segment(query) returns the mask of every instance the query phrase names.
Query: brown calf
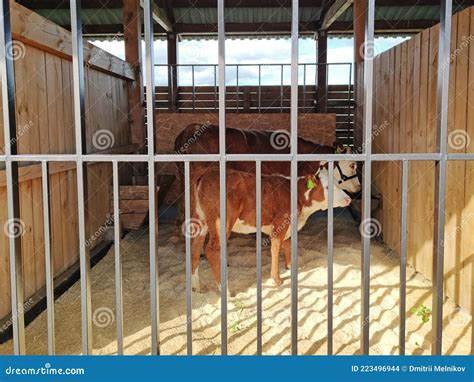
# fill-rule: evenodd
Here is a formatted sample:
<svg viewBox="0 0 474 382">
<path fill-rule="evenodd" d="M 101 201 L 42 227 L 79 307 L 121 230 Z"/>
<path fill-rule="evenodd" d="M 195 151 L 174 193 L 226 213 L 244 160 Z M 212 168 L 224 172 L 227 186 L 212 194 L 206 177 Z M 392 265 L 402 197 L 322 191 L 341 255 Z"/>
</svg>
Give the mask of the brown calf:
<svg viewBox="0 0 474 382">
<path fill-rule="evenodd" d="M 226 127 L 226 153 L 231 154 L 290 154 L 289 133 L 282 131 L 258 130 L 244 130 Z M 219 150 L 219 129 L 217 125 L 203 124 L 190 124 L 178 135 L 175 141 L 175 154 L 217 154 Z M 334 179 L 336 186 L 351 193 L 360 192 L 361 186 L 356 174 L 356 161 L 340 161 L 335 163 Z M 351 153 L 351 149 L 337 143 L 331 146 L 317 144 L 300 137 L 298 137 L 298 154 L 317 154 Z M 262 162 L 262 175 L 277 175 L 290 176 L 290 162 L 285 161 Z M 236 161 L 227 163 L 227 168 L 246 172 L 255 173 L 255 162 Z M 298 162 L 298 174 L 302 176 L 308 174 L 314 174 L 319 167 L 320 163 L 316 162 Z M 183 164 L 177 164 L 180 177 L 181 194 L 184 195 L 184 179 Z M 192 170 L 195 172 L 209 167 L 210 163 L 192 163 Z M 183 200 L 179 200 L 179 220 L 184 217 L 183 207 Z"/>
<path fill-rule="evenodd" d="M 192 238 L 192 279 L 193 289 L 199 291 L 198 265 L 200 256 L 207 234 L 209 234 L 209 240 L 205 250 L 205 255 L 209 262 L 211 270 L 216 281 L 220 287 L 220 248 L 219 173 L 218 169 L 213 168 L 194 177 L 191 184 L 192 224 L 198 224 L 198 230 L 194 226 Z M 291 218 L 290 195 L 290 180 L 282 176 L 263 176 L 261 181 L 262 193 L 262 232 L 271 237 L 271 276 L 277 286 L 282 283 L 279 271 L 279 256 L 281 248 L 284 250 L 286 267 L 290 268 L 291 251 L 290 228 Z M 233 232 L 247 234 L 256 232 L 255 196 L 256 184 L 256 178 L 254 174 L 230 170 L 227 173 L 227 238 Z M 321 169 L 318 175 L 307 175 L 298 178 L 297 195 L 298 206 L 297 211 L 298 231 L 304 226 L 309 216 L 319 210 L 327 209 L 327 197 L 328 181 L 326 169 Z M 343 207 L 349 205 L 351 200 L 343 191 L 334 186 L 334 207 Z"/>
</svg>

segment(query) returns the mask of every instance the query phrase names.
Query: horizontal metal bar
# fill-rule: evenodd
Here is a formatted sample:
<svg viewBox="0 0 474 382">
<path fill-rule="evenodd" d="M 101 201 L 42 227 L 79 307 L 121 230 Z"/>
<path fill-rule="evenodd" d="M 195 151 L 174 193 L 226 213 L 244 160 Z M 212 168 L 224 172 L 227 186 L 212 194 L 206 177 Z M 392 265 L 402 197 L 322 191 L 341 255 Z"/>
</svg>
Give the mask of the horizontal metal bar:
<svg viewBox="0 0 474 382">
<path fill-rule="evenodd" d="M 148 155 L 134 154 L 86 154 L 82 155 L 68 154 L 24 154 L 20 155 L 12 155 L 10 159 L 14 162 L 76 162 L 79 158 L 86 162 L 147 162 L 149 158 Z M 441 160 L 441 154 L 437 153 L 395 153 L 393 154 L 382 153 L 371 155 L 371 161 L 437 161 Z M 173 154 L 160 154 L 154 156 L 154 162 L 218 162 L 220 157 L 219 154 L 189 154 L 185 155 Z M 298 154 L 296 157 L 297 161 L 339 161 L 343 160 L 354 161 L 364 161 L 366 158 L 365 154 Z M 291 161 L 292 157 L 291 154 L 228 154 L 224 156 L 228 162 L 240 161 Z M 446 160 L 454 160 L 458 161 L 463 160 L 469 161 L 474 160 L 474 153 L 452 153 L 446 155 Z M 0 156 L 0 162 L 6 162 L 6 156 Z"/>
<path fill-rule="evenodd" d="M 474 160 L 474 153 L 453 153 L 449 154 L 448 152 L 446 159 L 449 160 L 457 160 Z"/>
<path fill-rule="evenodd" d="M 373 161 L 401 161 L 405 160 L 412 161 L 437 161 L 441 159 L 441 154 L 437 153 L 392 153 L 394 154 L 387 153 L 382 154 L 371 154 L 370 159 Z"/>
<path fill-rule="evenodd" d="M 241 63 L 237 64 L 225 64 L 226 67 L 234 67 L 245 66 L 249 67 L 256 66 L 291 66 L 291 63 L 282 63 L 284 64 L 276 63 Z M 219 64 L 154 64 L 155 67 L 166 67 L 170 66 L 175 67 L 217 67 Z M 298 66 L 351 66 L 351 63 L 338 63 L 299 63 Z"/>
</svg>

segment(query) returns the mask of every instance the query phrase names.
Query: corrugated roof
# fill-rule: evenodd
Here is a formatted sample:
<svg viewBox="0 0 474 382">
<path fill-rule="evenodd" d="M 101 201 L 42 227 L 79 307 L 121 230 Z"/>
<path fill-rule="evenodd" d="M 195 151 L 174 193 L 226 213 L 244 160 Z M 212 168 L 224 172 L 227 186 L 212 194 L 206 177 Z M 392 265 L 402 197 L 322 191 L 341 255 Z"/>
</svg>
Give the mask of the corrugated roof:
<svg viewBox="0 0 474 382">
<path fill-rule="evenodd" d="M 412 6 L 376 6 L 375 13 L 375 20 L 404 20 L 408 21 L 421 20 L 437 20 L 440 16 L 440 5 L 423 5 L 415 4 Z M 353 7 L 351 6 L 339 17 L 337 21 L 352 21 L 353 17 Z M 463 4 L 453 4 L 453 13 L 458 12 L 467 7 L 469 5 Z"/>
<path fill-rule="evenodd" d="M 272 23 L 291 22 L 291 9 L 282 7 L 260 8 L 239 7 L 239 8 L 225 8 L 225 18 L 226 22 L 235 23 L 262 23 L 260 22 Z M 217 23 L 217 8 L 176 8 L 174 11 L 175 21 L 179 23 L 202 24 L 213 24 Z M 304 7 L 300 9 L 300 20 L 303 22 L 310 22 L 318 19 L 321 11 L 321 7 Z"/>
<path fill-rule="evenodd" d="M 108 9 L 103 8 L 99 9 L 81 9 L 81 17 L 84 24 L 89 25 L 105 25 L 122 24 L 122 9 L 118 8 Z M 36 10 L 37 13 L 55 23 L 59 25 L 70 25 L 70 13 L 69 9 L 42 9 Z"/>
</svg>

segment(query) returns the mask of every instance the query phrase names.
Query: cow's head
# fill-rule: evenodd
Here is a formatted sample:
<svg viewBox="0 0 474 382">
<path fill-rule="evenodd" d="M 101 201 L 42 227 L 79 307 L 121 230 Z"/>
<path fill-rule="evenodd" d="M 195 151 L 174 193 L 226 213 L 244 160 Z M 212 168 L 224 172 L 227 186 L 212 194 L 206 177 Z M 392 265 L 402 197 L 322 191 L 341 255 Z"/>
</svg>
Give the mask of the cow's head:
<svg viewBox="0 0 474 382">
<path fill-rule="evenodd" d="M 333 187 L 334 187 L 333 196 L 333 207 L 335 208 L 340 207 L 344 207 L 348 206 L 351 202 L 351 198 L 340 188 L 334 182 Z M 329 184 L 328 171 L 326 168 L 322 167 L 317 175 L 320 181 L 324 191 L 324 199 L 327 206 L 328 196 Z"/>
<path fill-rule="evenodd" d="M 361 189 L 361 185 L 359 179 L 357 175 L 357 165 L 356 161 L 345 160 L 341 161 L 335 162 L 334 176 L 336 185 L 341 189 L 351 193 L 358 193 Z M 351 148 L 343 145 L 339 142 L 334 142 L 334 149 L 336 154 L 351 154 L 353 153 Z"/>
</svg>

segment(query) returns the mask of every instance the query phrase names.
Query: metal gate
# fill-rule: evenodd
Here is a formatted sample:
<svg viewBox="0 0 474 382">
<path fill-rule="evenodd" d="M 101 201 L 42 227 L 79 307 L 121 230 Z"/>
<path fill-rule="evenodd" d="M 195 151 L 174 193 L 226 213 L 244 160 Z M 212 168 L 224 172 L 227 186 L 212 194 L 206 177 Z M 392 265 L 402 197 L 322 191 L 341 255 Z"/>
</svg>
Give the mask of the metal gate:
<svg viewBox="0 0 474 382">
<path fill-rule="evenodd" d="M 474 154 L 447 154 L 447 126 L 452 0 L 441 0 L 441 14 L 438 74 L 437 154 L 372 154 L 373 49 L 366 49 L 364 65 L 364 105 L 363 154 L 297 154 L 297 144 L 291 144 L 291 153 L 278 155 L 230 155 L 225 153 L 225 39 L 224 0 L 217 0 L 218 22 L 218 68 L 220 149 L 218 155 L 169 155 L 155 154 L 154 133 L 154 78 L 152 0 L 144 0 L 146 56 L 146 85 L 147 111 L 148 153 L 139 155 L 87 155 L 85 146 L 84 65 L 80 5 L 80 0 L 71 0 L 71 20 L 73 60 L 74 115 L 76 154 L 52 155 L 18 155 L 16 140 L 10 138 L 16 136 L 14 73 L 13 62 L 8 50 L 11 45 L 10 0 L 2 0 L 0 11 L 0 66 L 2 84 L 4 131 L 6 146 L 0 161 L 6 166 L 8 219 L 12 220 L 20 218 L 18 172 L 19 162 L 40 162 L 42 167 L 48 330 L 48 350 L 51 355 L 55 353 L 53 279 L 50 238 L 49 193 L 49 162 L 75 162 L 77 167 L 77 177 L 81 286 L 82 349 L 84 354 L 92 354 L 92 322 L 91 315 L 90 250 L 86 244 L 84 201 L 87 195 L 85 163 L 90 162 L 107 162 L 113 165 L 113 178 L 115 227 L 116 305 L 118 354 L 123 354 L 123 323 L 122 284 L 119 227 L 118 162 L 147 162 L 148 169 L 149 211 L 155 211 L 157 206 L 154 183 L 156 162 L 185 162 L 185 195 L 186 219 L 190 219 L 190 163 L 197 161 L 218 161 L 220 170 L 220 192 L 221 232 L 226 232 L 226 161 L 256 161 L 257 273 L 257 353 L 262 354 L 262 297 L 261 181 L 261 161 L 291 161 L 291 353 L 298 354 L 297 226 L 296 222 L 297 200 L 297 165 L 299 161 L 329 161 L 328 228 L 328 353 L 332 355 L 333 309 L 333 183 L 334 160 L 355 160 L 363 163 L 363 220 L 370 219 L 371 177 L 371 164 L 375 161 L 402 161 L 402 223 L 400 269 L 400 355 L 405 353 L 407 198 L 409 161 L 434 161 L 436 165 L 435 231 L 433 269 L 433 354 L 442 354 L 443 250 L 445 211 L 446 164 L 450 160 L 474 160 Z M 9 238 L 14 353 L 25 354 L 24 314 L 22 309 L 24 296 L 20 237 Z M 159 289 L 157 251 L 157 223 L 155 213 L 149 213 L 149 234 L 152 355 L 160 354 L 159 317 Z M 368 354 L 369 346 L 370 236 L 364 235 L 362 240 L 361 269 L 361 353 Z M 298 108 L 298 0 L 293 0 L 291 30 L 291 143 L 297 142 L 298 134 L 297 118 Z M 226 236 L 221 237 L 221 353 L 227 355 L 227 265 Z M 187 234 L 186 246 L 187 352 L 192 355 L 191 254 L 191 239 Z M 370 48 L 374 42 L 375 0 L 367 0 L 367 16 L 365 30 L 365 45 Z"/>
</svg>

